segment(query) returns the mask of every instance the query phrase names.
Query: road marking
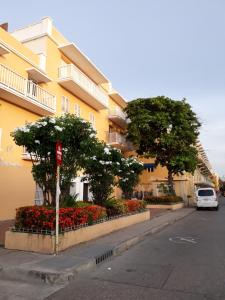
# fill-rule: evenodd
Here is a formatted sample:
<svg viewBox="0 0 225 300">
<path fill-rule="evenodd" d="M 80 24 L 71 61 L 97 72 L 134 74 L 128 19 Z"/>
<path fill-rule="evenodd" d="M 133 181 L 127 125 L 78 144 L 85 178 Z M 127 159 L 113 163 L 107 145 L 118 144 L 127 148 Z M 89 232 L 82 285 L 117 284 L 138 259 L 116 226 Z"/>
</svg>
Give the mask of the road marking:
<svg viewBox="0 0 225 300">
<path fill-rule="evenodd" d="M 188 238 L 180 238 L 180 240 L 185 241 L 192 243 L 196 243 L 194 239 L 190 238 L 192 239 Z"/>
<path fill-rule="evenodd" d="M 169 237 L 169 241 L 174 242 L 172 243 L 183 244 L 188 244 L 190 243 L 195 244 L 197 243 L 194 238 L 190 237 L 182 237 L 176 236 L 178 237 L 170 238 Z"/>
</svg>

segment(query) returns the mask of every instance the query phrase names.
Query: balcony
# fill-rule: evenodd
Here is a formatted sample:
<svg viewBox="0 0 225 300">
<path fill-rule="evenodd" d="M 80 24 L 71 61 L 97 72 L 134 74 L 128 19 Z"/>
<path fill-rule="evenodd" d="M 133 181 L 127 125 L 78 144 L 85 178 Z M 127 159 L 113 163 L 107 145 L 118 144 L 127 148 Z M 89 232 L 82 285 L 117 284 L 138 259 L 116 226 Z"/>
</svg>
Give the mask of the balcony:
<svg viewBox="0 0 225 300">
<path fill-rule="evenodd" d="M 59 68 L 59 78 L 58 80 L 59 84 L 79 98 L 97 110 L 104 109 L 108 107 L 108 96 L 91 80 L 82 72 L 74 65 L 70 64 Z"/>
<path fill-rule="evenodd" d="M 121 150 L 128 150 L 129 146 L 127 142 L 125 137 L 121 134 L 117 132 L 109 132 L 108 135 L 108 144 L 113 147 L 117 148 Z"/>
<path fill-rule="evenodd" d="M 114 108 L 116 109 L 109 110 L 109 114 L 108 117 L 111 121 L 115 123 L 122 128 L 126 128 L 127 124 L 126 118 L 126 114 L 120 109 L 118 108 Z"/>
<path fill-rule="evenodd" d="M 7 101 L 24 108 L 41 116 L 47 115 L 55 113 L 56 101 L 55 96 L 50 93 L 31 81 L 23 77 L 0 63 L 0 90 L 1 98 L 7 100 Z"/>
</svg>

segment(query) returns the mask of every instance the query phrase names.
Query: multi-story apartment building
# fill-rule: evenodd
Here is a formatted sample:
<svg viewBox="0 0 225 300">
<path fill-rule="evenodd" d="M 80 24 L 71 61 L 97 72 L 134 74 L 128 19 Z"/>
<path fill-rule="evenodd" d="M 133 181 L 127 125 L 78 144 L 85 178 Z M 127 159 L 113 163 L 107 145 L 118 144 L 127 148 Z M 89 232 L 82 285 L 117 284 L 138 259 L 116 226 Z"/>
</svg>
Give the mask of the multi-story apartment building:
<svg viewBox="0 0 225 300">
<path fill-rule="evenodd" d="M 34 204 L 35 186 L 31 173 L 31 163 L 25 150 L 15 145 L 10 134 L 16 127 L 36 120 L 45 115 L 59 115 L 63 113 L 73 113 L 91 122 L 97 133 L 98 138 L 105 141 L 111 145 L 126 150 L 126 143 L 122 133 L 126 126 L 126 119 L 122 110 L 126 105 L 125 99 L 116 91 L 112 88 L 111 83 L 105 75 L 79 50 L 77 46 L 70 42 L 54 27 L 51 19 L 47 17 L 36 23 L 17 30 L 12 33 L 7 32 L 5 25 L 0 28 L 0 220 L 11 219 L 15 214 L 15 207 Z M 87 185 L 80 182 L 80 178 L 76 178 L 73 186 L 81 199 L 87 196 Z"/>
<path fill-rule="evenodd" d="M 0 28 L 0 221 L 14 218 L 16 207 L 34 204 L 36 187 L 31 174 L 31 163 L 25 149 L 16 146 L 10 134 L 15 128 L 29 122 L 34 121 L 45 115 L 59 115 L 63 113 L 73 113 L 91 122 L 97 133 L 98 138 L 119 149 L 129 156 L 130 146 L 123 135 L 127 122 L 123 109 L 126 105 L 126 101 L 118 92 L 113 89 L 110 81 L 79 49 L 76 45 L 67 40 L 53 25 L 52 20 L 47 17 L 36 23 L 9 33 L 5 25 Z M 159 167 L 155 168 L 154 159 L 143 159 L 145 170 L 141 176 L 140 185 L 136 188 L 140 191 L 152 191 L 154 195 L 160 194 L 159 185 L 166 182 L 167 172 L 166 168 Z M 197 182 L 209 177 L 207 171 L 211 172 L 207 161 L 203 154 L 202 161 L 194 177 L 189 174 L 175 177 L 175 188 L 177 193 L 187 200 L 187 195 L 193 195 L 193 187 Z M 88 184 L 81 182 L 81 176 L 73 180 L 72 193 L 78 193 L 81 200 L 88 198 Z M 196 178 L 201 175 L 201 179 Z"/>
</svg>

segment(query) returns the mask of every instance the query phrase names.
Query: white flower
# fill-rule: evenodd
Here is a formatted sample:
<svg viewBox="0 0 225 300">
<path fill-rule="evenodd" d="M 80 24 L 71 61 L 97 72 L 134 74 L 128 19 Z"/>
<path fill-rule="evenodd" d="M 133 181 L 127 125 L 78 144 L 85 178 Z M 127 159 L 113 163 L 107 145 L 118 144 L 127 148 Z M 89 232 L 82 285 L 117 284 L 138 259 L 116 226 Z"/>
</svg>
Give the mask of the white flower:
<svg viewBox="0 0 225 300">
<path fill-rule="evenodd" d="M 96 134 L 92 133 L 90 135 L 91 138 L 96 136 Z"/>
<path fill-rule="evenodd" d="M 39 122 L 40 125 L 45 126 L 47 125 L 47 122 L 45 121 L 41 121 L 43 122 Z"/>
<path fill-rule="evenodd" d="M 46 153 L 49 155 L 52 153 L 50 152 Z"/>
<path fill-rule="evenodd" d="M 59 131 L 60 131 L 64 130 L 60 127 L 56 125 L 55 126 L 54 128 Z"/>
<path fill-rule="evenodd" d="M 39 140 L 35 140 L 36 145 L 37 144 L 40 144 L 40 141 Z"/>
<path fill-rule="evenodd" d="M 110 154 L 110 149 L 106 147 L 104 149 L 105 154 Z"/>
<path fill-rule="evenodd" d="M 26 127 L 25 128 L 24 127 L 22 131 L 25 132 L 25 133 L 30 131 L 30 129 Z"/>
<path fill-rule="evenodd" d="M 55 124 L 56 122 L 54 118 L 50 118 L 49 121 L 49 123 Z"/>
</svg>

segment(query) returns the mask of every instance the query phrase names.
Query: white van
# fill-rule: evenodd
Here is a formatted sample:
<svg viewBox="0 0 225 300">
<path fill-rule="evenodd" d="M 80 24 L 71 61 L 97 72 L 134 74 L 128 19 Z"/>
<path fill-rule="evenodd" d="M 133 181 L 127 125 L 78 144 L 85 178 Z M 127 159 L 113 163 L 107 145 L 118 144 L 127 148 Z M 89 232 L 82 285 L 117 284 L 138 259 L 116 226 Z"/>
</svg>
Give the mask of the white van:
<svg viewBox="0 0 225 300">
<path fill-rule="evenodd" d="M 202 208 L 207 208 L 211 207 L 216 209 L 217 211 L 219 206 L 218 199 L 217 195 L 214 189 L 212 188 L 200 188 L 196 191 L 197 209 Z"/>
</svg>

